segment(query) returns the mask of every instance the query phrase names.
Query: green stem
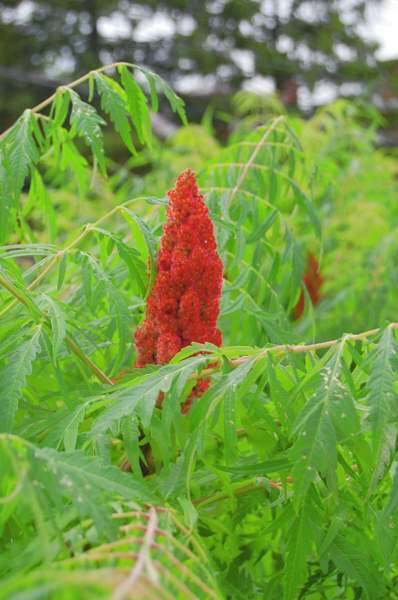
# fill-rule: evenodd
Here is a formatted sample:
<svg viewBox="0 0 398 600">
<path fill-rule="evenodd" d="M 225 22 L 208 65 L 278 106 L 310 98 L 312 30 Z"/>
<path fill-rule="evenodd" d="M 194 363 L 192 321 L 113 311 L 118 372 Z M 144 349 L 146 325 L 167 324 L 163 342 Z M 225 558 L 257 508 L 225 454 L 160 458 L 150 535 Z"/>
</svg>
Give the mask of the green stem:
<svg viewBox="0 0 398 600">
<path fill-rule="evenodd" d="M 17 302 L 22 303 L 28 309 L 32 316 L 36 321 L 43 322 L 47 327 L 51 329 L 51 323 L 49 319 L 24 292 L 18 289 L 10 280 L 0 273 L 0 285 L 4 287 L 9 293 L 13 295 Z M 65 335 L 65 341 L 69 348 L 96 376 L 102 383 L 113 385 L 112 380 L 92 361 L 69 335 Z"/>
<path fill-rule="evenodd" d="M 0 284 L 6 289 L 13 295 L 15 299 L 14 301 L 15 303 L 19 302 L 25 305 L 31 313 L 35 320 L 40 320 L 43 315 L 39 309 L 23 291 L 18 289 L 10 280 L 0 273 Z"/>
<path fill-rule="evenodd" d="M 256 477 L 241 483 L 232 484 L 232 491 L 234 496 L 240 496 L 253 491 L 258 491 L 263 489 L 267 489 L 268 486 L 273 488 L 280 489 L 282 484 L 267 479 L 263 477 Z M 220 492 L 207 496 L 192 501 L 194 505 L 202 507 L 212 503 L 230 499 L 231 494 L 227 492 Z"/>
<path fill-rule="evenodd" d="M 91 360 L 89 356 L 84 353 L 84 352 L 72 338 L 68 335 L 65 335 L 65 340 L 68 346 L 73 353 L 91 370 L 102 383 L 105 383 L 110 385 L 114 385 L 112 380 Z"/>
</svg>

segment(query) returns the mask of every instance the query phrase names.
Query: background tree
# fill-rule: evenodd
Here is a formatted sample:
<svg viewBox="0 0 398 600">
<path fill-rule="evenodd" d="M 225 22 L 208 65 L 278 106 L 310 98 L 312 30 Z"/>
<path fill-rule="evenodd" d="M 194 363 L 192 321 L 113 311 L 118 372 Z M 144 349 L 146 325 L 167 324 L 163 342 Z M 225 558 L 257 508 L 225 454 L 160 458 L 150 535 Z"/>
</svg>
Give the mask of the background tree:
<svg viewBox="0 0 398 600">
<path fill-rule="evenodd" d="M 0 91 L 2 98 L 1 110 L 11 106 L 3 117 L 7 119 L 35 99 L 47 95 L 46 85 L 52 87 L 54 79 L 84 72 L 100 64 L 118 59 L 143 63 L 153 68 L 178 88 L 187 76 L 196 75 L 195 81 L 188 80 L 188 84 L 209 95 L 234 92 L 255 75 L 270 77 L 288 105 L 297 103 L 297 89 L 312 90 L 317 82 L 330 82 L 338 89 L 342 83 L 361 84 L 376 75 L 375 44 L 365 39 L 357 30 L 366 19 L 366 11 L 370 4 L 377 4 L 380 0 L 218 0 L 198 2 L 188 0 L 62 0 L 0 0 Z M 26 83 L 36 84 L 26 96 Z M 10 102 L 15 93 L 17 101 Z M 22 88 L 23 98 L 17 91 Z"/>
</svg>

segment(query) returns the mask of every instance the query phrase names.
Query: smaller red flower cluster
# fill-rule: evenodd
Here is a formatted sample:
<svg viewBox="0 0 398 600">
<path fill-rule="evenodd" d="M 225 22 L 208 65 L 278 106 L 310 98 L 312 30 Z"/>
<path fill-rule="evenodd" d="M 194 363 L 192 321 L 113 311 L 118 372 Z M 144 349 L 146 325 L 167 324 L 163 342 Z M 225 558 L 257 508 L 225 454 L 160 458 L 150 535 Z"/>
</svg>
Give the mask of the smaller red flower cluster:
<svg viewBox="0 0 398 600">
<path fill-rule="evenodd" d="M 213 225 L 209 217 L 207 208 L 199 192 L 193 171 L 187 170 L 178 177 L 175 189 L 168 193 L 169 201 L 167 220 L 161 242 L 158 258 L 156 279 L 148 300 L 145 320 L 136 331 L 135 340 L 137 354 L 136 367 L 142 367 L 151 363 L 168 363 L 179 350 L 193 342 L 210 342 L 216 345 L 221 345 L 222 339 L 221 333 L 216 327 L 222 283 L 223 264 L 217 252 Z M 196 395 L 200 395 L 209 385 L 209 381 L 198 381 Z"/>
<path fill-rule="evenodd" d="M 307 265 L 303 277 L 303 283 L 307 290 L 313 305 L 315 305 L 321 300 L 320 291 L 324 280 L 320 272 L 318 260 L 313 253 L 309 253 L 307 259 Z M 303 314 L 305 301 L 304 291 L 302 290 L 298 301 L 293 312 L 294 320 L 298 320 Z"/>
</svg>

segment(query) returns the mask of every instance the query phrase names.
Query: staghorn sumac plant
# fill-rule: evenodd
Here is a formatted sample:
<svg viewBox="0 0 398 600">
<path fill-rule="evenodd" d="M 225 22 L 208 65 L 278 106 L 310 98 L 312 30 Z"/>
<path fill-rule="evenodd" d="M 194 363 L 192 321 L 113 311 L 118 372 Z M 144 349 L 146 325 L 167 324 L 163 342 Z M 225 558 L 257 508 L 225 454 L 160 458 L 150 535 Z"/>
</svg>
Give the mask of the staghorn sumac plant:
<svg viewBox="0 0 398 600">
<path fill-rule="evenodd" d="M 351 129 L 325 111 L 321 121 L 278 116 L 247 134 L 241 129 L 216 155 L 208 151 L 206 139 L 195 129 L 190 142 L 201 150 L 193 161 L 185 141 L 178 150 L 150 135 L 151 112 L 157 108 L 157 91 L 166 95 L 174 109 L 181 112 L 182 102 L 155 74 L 129 64 L 101 68 L 66 86 L 22 116 L 11 129 L 0 136 L 0 516 L 0 600 L 34 597 L 78 600 L 135 598 L 311 600 L 315 598 L 377 600 L 397 598 L 398 565 L 397 388 L 397 279 L 396 234 L 398 226 L 396 164 L 368 144 L 361 151 L 362 125 Z M 321 272 L 329 284 L 323 311 L 297 325 L 290 315 L 302 278 L 299 256 L 303 245 L 314 248 L 318 242 L 308 237 L 309 223 L 326 250 Z M 199 189 L 206 195 L 206 208 L 191 173 L 184 173 L 171 194 L 155 286 L 147 292 L 147 264 L 150 257 L 151 282 L 155 281 L 156 248 L 164 225 L 164 192 L 182 169 L 194 164 L 198 171 Z M 132 155 L 122 167 L 107 158 L 107 136 L 100 138 L 107 116 Z M 210 377 L 212 385 L 181 415 L 181 399 L 188 397 L 196 380 Z M 139 464 L 144 444 L 150 444 L 154 457 L 151 477 L 143 477 Z M 361 275 L 353 268 L 366 241 Z M 119 466 L 126 452 L 132 472 L 123 473 Z M 226 272 L 218 317 L 222 265 L 219 252 Z M 115 382 L 113 377 L 136 361 L 136 366 Z M 306 136 L 311 138 L 315 150 L 301 148 Z M 137 328 L 135 360 L 130 331 Z M 102 108 L 101 118 L 93 101 L 97 91 Z M 207 208 L 217 235 L 217 250 Z"/>
</svg>

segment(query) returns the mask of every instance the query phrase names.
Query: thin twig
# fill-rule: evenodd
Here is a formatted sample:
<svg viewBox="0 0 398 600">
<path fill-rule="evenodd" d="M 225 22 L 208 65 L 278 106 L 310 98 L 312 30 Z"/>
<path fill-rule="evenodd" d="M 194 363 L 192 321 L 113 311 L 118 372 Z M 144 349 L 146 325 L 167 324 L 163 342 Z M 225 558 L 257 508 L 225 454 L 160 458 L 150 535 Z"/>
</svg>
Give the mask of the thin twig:
<svg viewBox="0 0 398 600">
<path fill-rule="evenodd" d="M 310 352 L 322 349 L 327 349 L 339 344 L 344 339 L 347 341 L 357 341 L 364 340 L 381 332 L 383 328 L 376 328 L 355 334 L 345 334 L 339 338 L 316 343 L 292 345 L 293 344 L 283 344 L 270 346 L 261 350 L 256 354 L 241 356 L 230 360 L 230 365 L 237 367 L 242 365 L 255 357 L 262 357 L 267 354 L 276 352 L 282 354 L 287 352 L 300 353 Z M 222 359 L 221 357 L 210 357 L 214 366 L 208 367 L 200 372 L 201 378 L 211 374 L 217 370 Z M 398 329 L 398 322 L 392 322 L 387 327 L 394 329 Z M 193 377 L 196 377 L 200 374 L 194 374 Z"/>
<path fill-rule="evenodd" d="M 281 491 L 283 487 L 281 483 L 262 477 L 256 477 L 251 480 L 237 486 L 232 491 L 233 495 L 240 496 L 253 491 L 258 491 L 267 489 L 267 486 L 274 489 Z M 195 506 L 201 506 L 224 500 L 230 499 L 231 495 L 229 492 L 217 492 L 217 493 L 192 500 Z"/>
<path fill-rule="evenodd" d="M 270 353 L 278 353 L 282 355 L 289 352 L 298 353 L 312 352 L 322 349 L 327 349 L 339 344 L 342 340 L 349 341 L 351 340 L 356 341 L 364 340 L 381 332 L 383 328 L 376 328 L 355 334 L 345 334 L 340 338 L 317 343 L 292 345 L 293 344 L 283 344 L 270 346 L 259 350 L 258 352 L 251 355 L 245 355 L 229 360 L 230 367 L 238 367 L 246 363 L 253 358 L 261 358 Z M 209 356 L 209 361 L 211 361 L 211 365 L 199 371 L 195 371 L 190 375 L 189 380 L 195 380 L 199 378 L 205 378 L 210 376 L 219 369 L 223 358 L 222 356 Z M 394 322 L 387 325 L 392 329 L 398 329 L 398 323 Z M 129 371 L 127 369 L 123 374 L 127 375 Z M 193 350 L 193 354 L 198 352 Z M 161 404 L 159 401 L 158 408 Z"/>
<path fill-rule="evenodd" d="M 95 374 L 99 381 L 106 384 L 110 385 L 114 385 L 113 381 L 104 373 L 78 345 L 69 335 L 65 335 L 65 341 L 70 349 L 81 361 L 85 363 L 88 368 Z"/>
<path fill-rule="evenodd" d="M 13 295 L 16 300 L 24 305 L 28 309 L 35 321 L 42 322 L 47 328 L 51 329 L 51 322 L 47 315 L 40 310 L 37 306 L 25 293 L 20 290 L 9 280 L 4 275 L 0 274 L 0 285 L 2 286 Z M 65 342 L 70 349 L 96 376 L 102 382 L 113 386 L 113 381 L 103 372 L 79 346 L 70 335 L 65 335 Z"/>
<path fill-rule="evenodd" d="M 56 98 L 57 94 L 61 94 L 80 85 L 86 81 L 94 74 L 103 72 L 109 70 L 115 69 L 120 66 L 124 66 L 132 68 L 136 67 L 133 63 L 123 62 L 118 62 L 109 64 L 89 72 L 68 84 L 59 86 L 53 94 L 29 110 L 31 113 L 36 114 L 51 104 Z M 13 125 L 0 134 L 0 140 L 6 136 L 8 132 L 12 129 Z"/>
<path fill-rule="evenodd" d="M 309 344 L 293 345 L 289 344 L 277 345 L 264 349 L 262 353 L 266 354 L 266 353 L 279 350 L 283 351 L 299 353 L 312 351 L 322 349 L 326 349 L 338 344 L 345 338 L 346 341 L 350 341 L 363 340 L 380 332 L 384 328 L 375 328 L 356 334 L 347 333 L 338 338 L 331 340 Z M 394 322 L 387 325 L 392 329 L 398 329 L 398 323 Z M 236 361 L 242 360 L 242 357 Z"/>
<path fill-rule="evenodd" d="M 143 195 L 142 197 L 133 198 L 113 208 L 93 223 L 86 224 L 80 232 L 63 250 L 59 250 L 51 259 L 45 267 L 39 274 L 26 288 L 31 291 L 36 288 L 53 268 L 63 257 L 65 255 L 74 248 L 92 231 L 105 221 L 118 212 L 122 212 L 129 204 L 145 199 Z M 13 300 L 0 311 L 0 319 L 10 310 L 17 305 L 17 301 Z"/>
<path fill-rule="evenodd" d="M 233 189 L 229 200 L 232 201 L 246 177 L 255 160 L 258 153 L 263 146 L 266 142 L 269 136 L 279 123 L 284 120 L 284 116 L 280 116 L 274 120 L 271 126 L 267 129 L 262 137 L 258 143 L 255 147 L 253 152 L 249 160 L 245 163 L 244 167 L 234 188 Z"/>
<path fill-rule="evenodd" d="M 174 554 L 164 545 L 159 544 L 154 541 L 153 547 L 164 553 L 177 568 L 177 571 L 180 573 L 185 574 L 186 578 L 192 580 L 196 586 L 206 593 L 206 598 L 217 598 L 217 594 L 205 583 L 191 570 L 187 566 L 174 556 Z"/>
<path fill-rule="evenodd" d="M 147 569 L 149 573 L 147 574 L 151 575 L 150 562 L 150 549 L 154 542 L 156 534 L 158 519 L 156 511 L 152 506 L 149 513 L 148 525 L 138 557 L 128 577 L 117 587 L 112 596 L 112 600 L 123 600 L 128 597 L 130 592 L 134 587 L 136 585 L 144 570 Z"/>
</svg>

